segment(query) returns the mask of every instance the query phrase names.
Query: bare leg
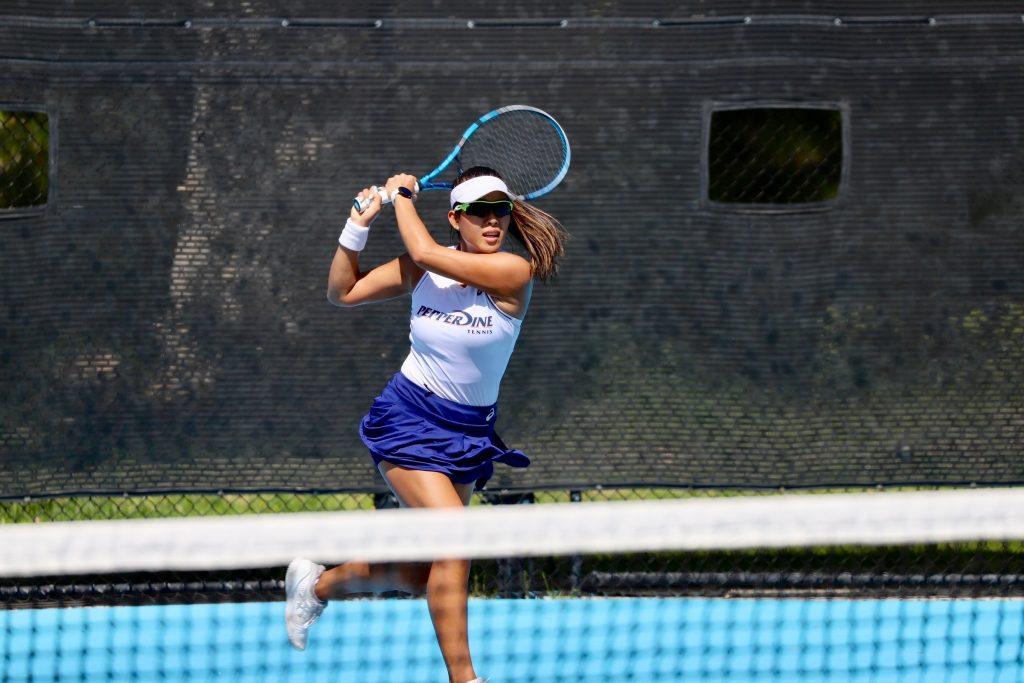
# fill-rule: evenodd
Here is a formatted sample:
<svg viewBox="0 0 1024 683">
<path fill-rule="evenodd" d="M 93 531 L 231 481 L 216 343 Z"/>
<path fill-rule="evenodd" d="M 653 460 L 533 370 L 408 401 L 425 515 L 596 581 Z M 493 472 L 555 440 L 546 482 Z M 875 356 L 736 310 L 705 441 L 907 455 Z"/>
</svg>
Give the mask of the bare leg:
<svg viewBox="0 0 1024 683">
<path fill-rule="evenodd" d="M 436 635 L 449 675 L 449 683 L 467 683 L 477 678 L 473 667 L 469 648 L 467 616 L 468 600 L 468 581 L 470 562 L 465 560 L 438 560 L 433 563 L 427 584 L 427 600 Z"/>
<path fill-rule="evenodd" d="M 315 595 L 322 601 L 341 595 L 355 593 L 375 593 L 395 590 L 420 595 L 424 593 L 430 571 L 431 563 L 379 563 L 373 564 L 357 561 L 350 561 L 326 571 L 321 575 L 315 587 Z"/>
<path fill-rule="evenodd" d="M 450 683 L 466 683 L 476 678 L 469 651 L 467 617 L 469 560 L 446 559 L 428 563 L 378 564 L 371 565 L 364 562 L 349 562 L 323 573 L 316 586 L 316 596 L 322 599 L 343 593 L 400 590 L 416 593 L 426 590 L 428 606 L 440 648 L 448 670 Z M 403 507 L 460 507 L 468 504 L 473 488 L 472 484 L 453 484 L 446 475 L 436 472 L 408 470 L 382 462 L 381 472 Z"/>
</svg>

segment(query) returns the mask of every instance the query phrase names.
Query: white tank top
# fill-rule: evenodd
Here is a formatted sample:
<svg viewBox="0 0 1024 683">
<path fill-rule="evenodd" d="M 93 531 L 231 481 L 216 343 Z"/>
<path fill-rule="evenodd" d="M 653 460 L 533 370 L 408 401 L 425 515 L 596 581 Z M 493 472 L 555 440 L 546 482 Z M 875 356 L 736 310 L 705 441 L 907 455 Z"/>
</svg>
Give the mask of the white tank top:
<svg viewBox="0 0 1024 683">
<path fill-rule="evenodd" d="M 470 285 L 465 287 L 453 279 L 426 271 L 412 292 L 410 327 L 411 350 L 400 370 L 411 381 L 441 397 L 464 405 L 487 406 L 497 402 L 499 386 L 520 331 L 522 321 L 500 310 L 487 293 Z"/>
</svg>

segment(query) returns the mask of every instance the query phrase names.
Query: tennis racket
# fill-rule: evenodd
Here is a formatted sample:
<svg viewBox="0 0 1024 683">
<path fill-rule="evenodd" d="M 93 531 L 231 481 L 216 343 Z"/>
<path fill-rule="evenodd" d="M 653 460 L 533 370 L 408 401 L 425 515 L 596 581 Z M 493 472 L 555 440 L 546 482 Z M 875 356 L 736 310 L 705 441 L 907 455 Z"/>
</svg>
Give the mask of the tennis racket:
<svg viewBox="0 0 1024 683">
<path fill-rule="evenodd" d="M 559 184 L 568 171 L 571 155 L 569 142 L 563 129 L 551 115 L 537 108 L 521 105 L 511 105 L 494 110 L 481 117 L 467 128 L 454 148 L 434 170 L 419 178 L 416 191 L 452 190 L 452 183 L 439 180 L 439 176 L 451 167 L 455 171 L 454 176 L 473 166 L 487 166 L 500 172 L 509 188 L 521 200 L 530 200 L 546 194 Z M 369 206 L 371 200 L 355 198 L 352 204 L 360 214 Z M 394 198 L 387 195 L 383 187 L 375 187 L 383 202 L 390 203 Z"/>
</svg>

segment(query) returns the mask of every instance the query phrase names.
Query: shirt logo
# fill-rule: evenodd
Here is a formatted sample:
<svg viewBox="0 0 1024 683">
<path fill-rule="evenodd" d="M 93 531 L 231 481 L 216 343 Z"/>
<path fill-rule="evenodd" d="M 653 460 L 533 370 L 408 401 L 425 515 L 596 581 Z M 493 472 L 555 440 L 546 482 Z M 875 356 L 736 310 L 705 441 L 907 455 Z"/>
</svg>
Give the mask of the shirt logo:
<svg viewBox="0 0 1024 683">
<path fill-rule="evenodd" d="M 415 315 L 417 317 L 424 317 L 454 326 L 467 328 L 467 334 L 493 334 L 493 316 L 474 316 L 463 310 L 458 310 L 448 313 L 436 310 L 426 306 L 420 306 Z"/>
</svg>

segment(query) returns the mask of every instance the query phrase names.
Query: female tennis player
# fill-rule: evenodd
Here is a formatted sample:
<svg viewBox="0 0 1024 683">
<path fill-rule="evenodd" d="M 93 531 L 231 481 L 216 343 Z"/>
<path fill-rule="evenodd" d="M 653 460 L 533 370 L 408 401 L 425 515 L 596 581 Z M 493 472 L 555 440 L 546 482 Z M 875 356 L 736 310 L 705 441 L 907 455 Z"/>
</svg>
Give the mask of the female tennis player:
<svg viewBox="0 0 1024 683">
<path fill-rule="evenodd" d="M 377 467 L 403 507 L 455 507 L 467 505 L 475 487 L 480 488 L 492 474 L 494 461 L 521 468 L 530 465 L 526 454 L 507 447 L 494 431 L 499 387 L 530 302 L 534 278 L 546 280 L 555 274 L 567 235 L 556 218 L 515 198 L 496 170 L 475 166 L 456 178 L 447 215 L 455 244 L 445 248 L 434 241 L 414 207 L 416 178 L 405 174 L 391 176 L 384 189 L 393 200 L 397 223 L 407 253 L 365 273 L 359 270 L 358 256 L 365 244 L 370 224 L 381 210 L 381 197 L 367 187 L 359 195 L 373 200 L 362 214 L 352 209 L 330 269 L 327 295 L 332 304 L 347 307 L 387 300 L 406 293 L 412 294 L 409 355 L 362 420 L 359 432 Z M 288 637 L 295 648 L 305 649 L 308 631 L 332 596 L 355 592 L 402 590 L 418 594 L 424 592 L 451 683 L 480 683 L 470 657 L 467 627 L 468 560 L 439 560 L 432 563 L 373 565 L 355 560 L 329 570 L 301 557 L 290 564 L 286 578 Z M 528 260 L 502 248 L 509 234 L 527 250 Z"/>
</svg>

